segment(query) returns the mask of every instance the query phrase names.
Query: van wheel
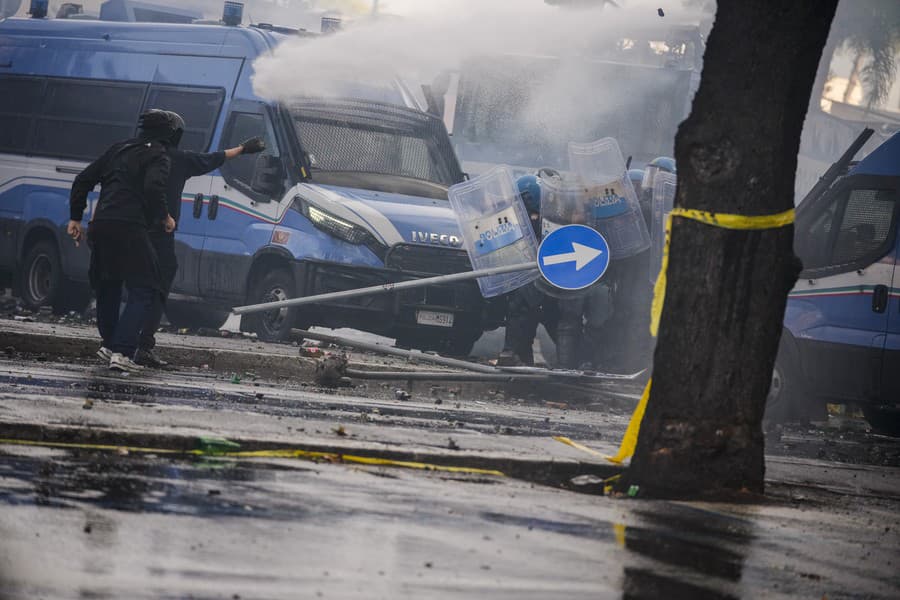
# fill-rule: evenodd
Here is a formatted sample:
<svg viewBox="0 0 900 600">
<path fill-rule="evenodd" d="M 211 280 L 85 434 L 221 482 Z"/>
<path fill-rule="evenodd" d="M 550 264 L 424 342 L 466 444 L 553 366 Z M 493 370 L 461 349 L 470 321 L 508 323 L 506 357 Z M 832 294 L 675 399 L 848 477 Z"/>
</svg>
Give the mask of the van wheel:
<svg viewBox="0 0 900 600">
<path fill-rule="evenodd" d="M 64 278 L 64 282 L 62 287 L 62 291 L 54 300 L 53 305 L 53 309 L 56 314 L 62 314 L 70 311 L 74 311 L 78 313 L 84 313 L 91 301 L 93 294 L 91 287 L 88 283 L 77 282 Z"/>
<path fill-rule="evenodd" d="M 31 247 L 24 257 L 21 270 L 21 294 L 24 305 L 28 310 L 37 311 L 41 306 L 49 305 L 58 294 L 61 282 L 61 265 L 58 252 L 54 244 L 48 241 L 40 241 Z"/>
<path fill-rule="evenodd" d="M 817 400 L 808 390 L 804 384 L 801 373 L 789 351 L 782 349 L 779 353 L 773 370 L 772 379 L 766 405 L 765 419 L 770 425 L 783 424 L 789 422 L 795 422 L 808 423 L 814 420 L 822 420 L 827 416 L 825 404 Z"/>
<path fill-rule="evenodd" d="M 165 310 L 166 316 L 170 324 L 177 328 L 202 328 L 218 330 L 225 322 L 229 315 L 229 311 L 212 309 L 200 304 L 167 300 Z"/>
<path fill-rule="evenodd" d="M 863 413 L 866 419 L 874 431 L 880 434 L 895 437 L 900 437 L 900 408 L 887 406 L 874 406 L 868 405 L 862 407 Z"/>
<path fill-rule="evenodd" d="M 268 341 L 284 341 L 290 338 L 292 328 L 297 321 L 299 310 L 295 308 L 283 308 L 264 312 L 250 313 L 242 316 L 241 323 L 241 330 L 256 333 L 261 340 Z M 262 278 L 252 283 L 248 298 L 248 304 L 257 304 L 289 299 L 296 297 L 293 277 L 287 269 L 278 268 L 268 271 Z"/>
</svg>

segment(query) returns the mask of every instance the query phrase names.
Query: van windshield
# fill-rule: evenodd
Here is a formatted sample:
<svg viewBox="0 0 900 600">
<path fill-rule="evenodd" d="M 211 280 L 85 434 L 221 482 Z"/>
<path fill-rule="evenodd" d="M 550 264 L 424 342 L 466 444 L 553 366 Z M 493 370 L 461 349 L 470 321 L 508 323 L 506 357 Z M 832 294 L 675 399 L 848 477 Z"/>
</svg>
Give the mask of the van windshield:
<svg viewBox="0 0 900 600">
<path fill-rule="evenodd" d="M 311 99 L 293 104 L 289 108 L 301 146 L 308 155 L 314 181 L 341 185 L 341 175 L 346 175 L 346 185 L 359 186 L 361 181 L 370 181 L 372 189 L 383 189 L 386 180 L 416 180 L 427 187 L 446 187 L 462 181 L 464 177 L 445 129 L 440 119 L 413 109 L 367 101 L 336 99 Z M 407 190 L 411 182 L 398 186 Z"/>
</svg>

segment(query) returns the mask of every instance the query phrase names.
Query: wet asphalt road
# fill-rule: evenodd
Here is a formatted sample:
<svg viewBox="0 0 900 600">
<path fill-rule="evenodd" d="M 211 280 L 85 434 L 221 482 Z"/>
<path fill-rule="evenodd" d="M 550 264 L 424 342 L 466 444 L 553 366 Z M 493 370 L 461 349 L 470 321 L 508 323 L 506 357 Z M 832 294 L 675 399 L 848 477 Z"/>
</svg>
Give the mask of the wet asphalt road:
<svg viewBox="0 0 900 600">
<path fill-rule="evenodd" d="M 871 502 L 837 514 L 813 501 L 801 503 L 777 499 L 763 506 L 715 505 L 618 500 L 582 495 L 503 478 L 465 476 L 277 460 L 178 459 L 2 446 L 0 450 L 0 598 L 438 598 L 894 598 L 899 587 L 896 503 Z"/>
<path fill-rule="evenodd" d="M 850 419 L 828 428 L 786 429 L 770 440 L 769 453 L 816 457 L 835 477 L 812 483 L 798 476 L 769 484 L 769 501 L 752 505 L 654 502 L 589 496 L 503 477 L 462 475 L 276 459 L 174 458 L 170 456 L 0 445 L 0 600 L 26 598 L 701 598 L 896 598 L 900 589 L 900 494 L 847 482 L 858 472 L 836 468 L 839 462 L 898 465 L 900 441 L 874 436 Z M 24 359 L 0 361 L 0 417 L 26 416 L 77 427 L 103 416 L 115 423 L 167 429 L 221 423 L 242 434 L 329 435 L 338 424 L 356 441 L 398 438 L 421 444 L 502 447 L 511 439 L 529 449 L 559 433 L 593 444 L 619 440 L 629 411 L 605 407 L 601 399 L 564 410 L 548 407 L 542 398 L 517 397 L 486 388 L 476 397 L 451 397 L 449 390 L 423 391 L 408 401 L 397 401 L 392 387 L 378 384 L 333 393 L 296 382 L 242 381 L 201 373 L 155 373 L 134 377 L 112 376 L 97 364 L 74 365 Z M 873 467 L 857 473 L 875 479 L 896 474 Z"/>
</svg>

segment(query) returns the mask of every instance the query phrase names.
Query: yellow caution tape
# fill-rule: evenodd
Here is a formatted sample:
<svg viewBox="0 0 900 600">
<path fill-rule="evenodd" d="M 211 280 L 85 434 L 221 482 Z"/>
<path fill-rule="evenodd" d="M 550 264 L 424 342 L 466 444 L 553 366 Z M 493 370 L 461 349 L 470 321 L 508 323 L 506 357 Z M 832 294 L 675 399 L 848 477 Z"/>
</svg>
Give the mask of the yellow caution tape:
<svg viewBox="0 0 900 600">
<path fill-rule="evenodd" d="M 656 337 L 665 296 L 666 286 L 666 276 L 668 264 L 672 221 L 675 216 L 694 220 L 712 226 L 735 230 L 759 230 L 779 228 L 793 223 L 795 216 L 794 209 L 771 215 L 749 216 L 730 214 L 719 214 L 692 209 L 674 208 L 666 218 L 665 229 L 665 238 L 663 250 L 661 267 L 654 288 L 654 293 L 651 311 L 651 318 L 650 331 L 652 336 Z"/>
<path fill-rule="evenodd" d="M 626 544 L 626 526 L 621 523 L 613 523 L 612 527 L 613 527 L 614 536 L 616 541 L 619 546 L 624 548 Z"/>
<path fill-rule="evenodd" d="M 621 474 L 611 476 L 603 481 L 603 491 L 604 495 L 609 496 L 613 490 L 613 486 L 621 479 Z"/>
<path fill-rule="evenodd" d="M 603 456 L 603 454 L 597 451 L 572 440 L 570 438 L 562 436 L 554 436 L 553 439 L 577 449 L 596 456 Z"/>
<path fill-rule="evenodd" d="M 649 398 L 652 381 L 652 377 L 647 383 L 638 405 L 632 415 L 619 449 L 616 455 L 612 457 L 607 457 L 610 462 L 621 464 L 625 459 L 629 458 L 633 455 L 636 445 L 641 422 L 643 418 Z"/>
<path fill-rule="evenodd" d="M 69 449 L 99 450 L 108 451 L 126 451 L 136 453 L 169 454 L 203 454 L 203 452 L 198 450 L 190 450 L 186 451 L 178 450 L 112 445 L 77 443 L 54 442 L 12 439 L 4 439 L 0 438 L 0 444 L 30 446 L 54 448 Z"/>
<path fill-rule="evenodd" d="M 236 458 L 303 458 L 311 460 L 325 460 L 374 466 L 384 466 L 454 473 L 498 476 L 503 477 L 504 473 L 498 470 L 449 466 L 418 462 L 406 461 L 333 453 L 292 449 L 276 449 L 272 450 L 225 452 L 212 453 L 215 457 Z M 0 444 L 47 447 L 54 448 L 111 451 L 125 451 L 132 453 L 197 455 L 202 456 L 211 454 L 204 450 L 178 450 L 154 448 L 80 443 L 51 442 L 13 439 L 0 439 Z"/>
<path fill-rule="evenodd" d="M 467 467 L 461 467 L 438 465 L 434 464 L 408 461 L 401 461 L 389 459 L 323 452 L 290 449 L 279 450 L 242 451 L 226 453 L 222 456 L 237 458 L 305 458 L 313 460 L 322 459 L 343 462 L 376 466 L 388 466 L 414 469 L 457 473 L 505 476 L 503 472 L 496 470 Z"/>
<path fill-rule="evenodd" d="M 721 214 L 693 209 L 675 207 L 667 216 L 665 226 L 665 236 L 661 266 L 654 288 L 654 293 L 651 308 L 650 334 L 656 338 L 665 297 L 672 221 L 674 217 L 680 217 L 717 227 L 735 230 L 761 230 L 779 228 L 793 223 L 795 218 L 794 209 L 771 215 L 749 216 L 730 214 Z M 618 452 L 616 456 L 607 458 L 612 462 L 620 463 L 633 455 L 636 445 L 640 426 L 649 398 L 652 378 L 647 384 L 627 428 Z"/>
</svg>

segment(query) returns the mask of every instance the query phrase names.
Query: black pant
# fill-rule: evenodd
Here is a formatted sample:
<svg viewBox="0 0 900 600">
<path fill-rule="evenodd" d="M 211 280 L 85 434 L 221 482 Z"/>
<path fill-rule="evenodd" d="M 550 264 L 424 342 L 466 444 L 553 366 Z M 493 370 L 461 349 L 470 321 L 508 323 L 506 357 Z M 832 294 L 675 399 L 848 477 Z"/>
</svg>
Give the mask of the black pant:
<svg viewBox="0 0 900 600">
<path fill-rule="evenodd" d="M 174 243 L 174 233 L 156 232 L 150 232 L 150 239 L 157 255 L 162 283 L 162 294 L 157 296 L 146 316 L 142 326 L 139 344 L 140 349 L 149 350 L 155 348 L 155 333 L 160 325 L 165 306 L 165 302 L 170 291 L 176 275 L 178 267 Z"/>
<path fill-rule="evenodd" d="M 649 269 L 649 250 L 637 255 L 612 262 L 606 276 L 614 285 L 614 292 L 612 296 L 612 316 L 597 327 L 593 326 L 597 332 L 597 339 L 604 342 L 594 346 L 594 360 L 596 365 L 612 372 L 629 373 L 638 371 L 649 366 L 652 358 L 653 340 L 649 333 L 650 311 L 652 296 L 652 286 L 645 275 Z"/>
<path fill-rule="evenodd" d="M 152 288 L 127 286 L 128 296 L 124 311 L 119 314 L 123 284 L 123 281 L 105 280 L 100 282 L 96 290 L 97 300 L 97 318 L 99 332 L 103 340 L 103 345 L 112 351 L 133 359 L 137 348 L 137 342 L 141 326 L 154 303 L 158 302 L 159 294 Z"/>
<path fill-rule="evenodd" d="M 533 365 L 534 361 L 532 348 L 538 325 L 543 324 L 554 341 L 556 340 L 556 333 L 559 317 L 557 301 L 541 292 L 532 282 L 510 293 L 508 298 L 507 319 L 504 344 L 504 350 L 513 351 L 521 361 L 528 365 Z"/>
<path fill-rule="evenodd" d="M 97 311 L 98 327 L 104 346 L 129 358 L 133 358 L 137 348 L 140 331 L 146 316 L 159 294 L 160 280 L 156 256 L 143 225 L 128 222 L 106 221 L 94 221 L 88 229 L 88 242 L 91 248 L 90 280 L 97 296 Z M 123 285 L 128 291 L 128 298 L 124 312 L 119 313 Z"/>
</svg>

